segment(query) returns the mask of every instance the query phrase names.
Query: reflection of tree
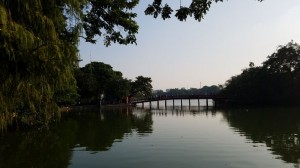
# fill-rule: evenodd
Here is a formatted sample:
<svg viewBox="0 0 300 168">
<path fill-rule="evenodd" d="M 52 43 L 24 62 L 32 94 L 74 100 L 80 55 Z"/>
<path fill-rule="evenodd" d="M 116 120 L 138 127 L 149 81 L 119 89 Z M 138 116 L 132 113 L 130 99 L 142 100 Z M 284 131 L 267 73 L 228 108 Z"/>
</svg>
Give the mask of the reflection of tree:
<svg viewBox="0 0 300 168">
<path fill-rule="evenodd" d="M 146 131 L 147 133 L 152 132 L 152 119 L 151 115 L 144 112 L 140 112 L 146 115 L 134 115 L 132 109 L 120 108 L 105 108 L 100 113 L 98 109 L 80 110 L 74 113 L 69 113 L 67 117 L 68 119 L 72 119 L 77 122 L 76 139 L 76 144 L 80 146 L 86 147 L 86 150 L 93 151 L 101 151 L 108 150 L 116 139 L 122 139 L 125 133 L 131 133 L 133 129 L 137 129 L 139 132 Z"/>
<path fill-rule="evenodd" d="M 8 133 L 1 138 L 0 139 L 0 168 L 5 167 L 67 167 L 72 154 L 71 152 L 74 147 L 83 147 L 84 150 L 93 151 L 101 151 L 108 150 L 112 145 L 116 139 L 122 139 L 125 133 L 131 133 L 134 128 L 140 133 L 152 133 L 152 123 L 153 123 L 151 114 L 144 112 L 134 113 L 132 109 L 123 109 L 115 108 L 105 109 L 99 112 L 99 109 L 85 109 L 64 114 L 61 121 L 47 130 L 31 131 L 24 132 Z M 141 115 L 136 115 L 140 113 L 144 113 Z"/>
<path fill-rule="evenodd" d="M 138 133 L 143 134 L 151 133 L 152 131 L 152 127 L 153 123 L 152 118 L 152 114 L 150 113 L 142 113 L 145 115 L 138 115 L 140 116 L 133 115 L 131 119 L 131 120 L 133 124 L 134 128 L 136 128 Z"/>
<path fill-rule="evenodd" d="M 256 110 L 252 109 L 248 110 L 229 110 L 224 112 L 224 117 L 233 128 L 237 129 L 240 134 L 246 136 L 246 138 L 251 140 L 255 143 L 265 143 L 271 150 L 275 155 L 280 155 L 282 160 L 292 163 L 298 163 L 298 159 L 300 158 L 300 146 L 299 142 L 300 134 L 300 118 L 299 109 L 291 109 L 264 109 Z"/>
<path fill-rule="evenodd" d="M 70 149 L 72 146 L 66 138 L 72 139 L 73 132 L 68 132 L 74 130 L 72 127 L 74 125 L 68 125 L 71 126 L 66 133 L 65 130 L 60 130 L 59 132 L 55 132 L 57 129 L 57 127 L 52 130 L 46 131 L 40 131 L 36 130 L 23 132 L 24 133 L 18 132 L 4 135 L 0 140 L 0 167 L 6 168 L 7 167 L 13 168 L 26 167 L 37 167 L 41 168 L 46 167 L 67 167 L 69 163 L 69 159 L 71 155 Z M 62 133 L 64 138 L 61 138 Z"/>
</svg>

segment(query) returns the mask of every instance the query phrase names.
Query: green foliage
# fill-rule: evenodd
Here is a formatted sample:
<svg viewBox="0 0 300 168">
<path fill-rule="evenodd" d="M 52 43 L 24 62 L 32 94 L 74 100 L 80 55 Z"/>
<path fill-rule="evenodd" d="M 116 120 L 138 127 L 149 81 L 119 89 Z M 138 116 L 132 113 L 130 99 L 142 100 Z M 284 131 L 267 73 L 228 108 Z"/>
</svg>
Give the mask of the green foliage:
<svg viewBox="0 0 300 168">
<path fill-rule="evenodd" d="M 94 43 L 96 42 L 95 37 L 96 36 L 104 37 L 104 45 L 109 46 L 112 42 L 122 44 L 131 44 L 136 43 L 136 39 L 135 35 L 138 31 L 138 24 L 132 19 L 136 18 L 137 14 L 130 11 L 138 4 L 139 0 L 133 0 L 129 1 L 123 0 L 116 1 L 108 0 L 90 0 L 89 5 L 90 9 L 87 12 L 84 18 L 83 27 L 86 33 L 86 37 L 84 37 L 86 41 Z"/>
<path fill-rule="evenodd" d="M 263 62 L 263 66 L 259 67 L 255 67 L 253 63 L 250 63 L 250 67 L 246 69 L 239 75 L 233 77 L 227 81 L 226 86 L 223 93 L 234 96 L 236 100 L 240 100 L 242 104 L 259 105 L 299 105 L 298 99 L 300 95 L 300 47 L 297 43 L 291 42 L 284 46 L 280 46 L 276 52 L 269 56 L 267 60 Z"/>
<path fill-rule="evenodd" d="M 77 96 L 76 91 L 76 82 L 74 78 L 74 69 L 77 65 L 78 60 L 77 55 L 78 51 L 77 46 L 80 37 L 85 38 L 87 42 L 96 43 L 95 39 L 99 37 L 104 39 L 104 44 L 108 47 L 111 43 L 128 44 L 136 43 L 136 38 L 135 36 L 138 32 L 138 25 L 134 20 L 137 14 L 131 11 L 138 4 L 139 0 L 120 0 L 116 1 L 108 0 L 57 0 L 53 1 L 39 0 L 0 0 L 0 61 L 1 65 L 0 69 L 1 73 L 0 78 L 0 126 L 2 129 L 16 121 L 19 123 L 27 125 L 46 124 L 52 119 L 59 115 L 58 110 L 58 105 L 73 103 Z M 105 81 L 103 79 L 110 78 L 103 74 L 94 76 L 86 75 L 88 70 L 84 70 L 81 75 L 79 72 L 77 77 L 81 83 L 79 86 L 86 86 L 79 89 L 88 88 L 84 93 L 88 97 L 94 95 L 96 100 L 102 94 L 107 87 L 109 81 L 113 84 L 117 81 L 123 81 L 121 72 L 115 72 L 107 75 L 112 75 L 112 80 Z M 193 0 L 190 7 L 182 7 L 177 11 L 176 16 L 181 20 L 185 20 L 188 15 L 193 16 L 200 21 L 203 16 L 208 10 L 212 2 L 212 0 Z M 145 12 L 148 15 L 154 15 L 155 19 L 159 14 L 165 19 L 169 18 L 173 11 L 167 3 L 162 7 L 162 0 L 154 0 L 153 4 L 148 7 Z M 146 85 L 143 91 L 133 91 L 144 96 L 149 95 L 150 86 Z M 124 86 L 124 95 L 126 92 L 127 84 L 122 83 L 118 86 Z M 86 80 L 92 83 L 87 84 L 83 84 L 82 80 Z M 216 2 L 223 0 L 214 0 Z M 95 72 L 99 70 L 94 69 Z M 96 83 L 100 85 L 93 85 Z"/>
<path fill-rule="evenodd" d="M 108 104 L 113 104 L 117 103 L 126 102 L 126 100 L 129 96 L 140 97 L 146 97 L 151 95 L 152 91 L 151 78 L 140 76 L 137 77 L 135 81 L 132 81 L 122 77 L 122 73 L 118 71 L 114 71 L 110 65 L 99 62 L 92 62 L 84 67 L 76 70 L 76 78 L 81 101 L 81 103 L 89 103 L 98 104 L 100 100 L 102 95 L 104 96 L 102 102 Z"/>
<path fill-rule="evenodd" d="M 123 99 L 129 95 L 130 87 L 130 81 L 122 78 L 122 73 L 118 71 L 114 71 L 110 65 L 99 62 L 92 62 L 86 65 L 85 67 L 81 68 L 76 71 L 76 77 L 81 101 L 84 103 L 97 103 L 101 100 L 101 95 L 104 95 L 104 101 L 108 103 L 115 103 L 119 102 Z"/>
<path fill-rule="evenodd" d="M 279 48 L 276 52 L 269 56 L 267 61 L 263 62 L 263 66 L 271 73 L 294 73 L 294 72 L 299 70 L 300 68 L 300 47 L 297 43 L 291 42 L 284 46 L 279 46 Z"/>
<path fill-rule="evenodd" d="M 77 46 L 80 35 L 90 42 L 95 42 L 93 37 L 98 36 L 105 38 L 105 45 L 109 45 L 113 42 L 124 44 L 135 43 L 138 27 L 134 19 L 137 15 L 130 11 L 137 5 L 138 0 L 129 1 L 91 0 L 57 0 L 53 1 L 37 0 L 34 1 L 30 0 L 0 0 L 0 52 L 1 56 L 0 61 L 1 65 L 0 86 L 0 126 L 2 129 L 16 121 L 20 124 L 31 125 L 47 125 L 49 121 L 59 115 L 58 110 L 58 105 L 73 104 L 78 95 L 76 94 L 77 88 L 74 76 L 74 69 L 77 65 L 78 58 L 77 57 L 78 51 Z M 91 86 L 97 80 L 90 76 L 87 78 L 92 81 Z M 104 89 L 103 85 L 95 90 Z M 90 92 L 94 91 L 93 87 Z"/>
<path fill-rule="evenodd" d="M 136 97 L 147 97 L 151 96 L 152 92 L 152 87 L 151 83 L 152 81 L 150 77 L 147 77 L 139 76 L 135 78 L 137 79 L 136 80 L 132 82 L 131 87 L 131 96 Z"/>
<path fill-rule="evenodd" d="M 128 97 L 130 93 L 131 86 L 130 84 L 130 80 L 124 79 L 110 79 L 108 82 L 108 84 L 105 89 L 104 94 L 105 101 L 108 103 L 121 103 L 123 99 L 124 101 L 125 103 L 126 101 L 126 97 Z"/>
<path fill-rule="evenodd" d="M 73 12 L 72 16 L 81 16 L 81 8 L 78 7 L 85 3 L 82 1 L 60 0 L 62 1 L 45 1 L 39 0 L 35 1 L 27 0 L 22 0 L 10 1 L 2 0 L 0 3 L 0 24 L 0 50 L 1 56 L 0 60 L 1 64 L 0 71 L 1 71 L 0 80 L 0 112 L 1 120 L 0 125 L 2 129 L 14 121 L 18 122 L 22 125 L 47 125 L 50 120 L 59 116 L 57 102 L 72 102 L 72 97 L 76 97 L 76 83 L 73 74 L 73 68 L 77 62 L 77 46 L 79 30 L 67 22 L 68 15 L 65 9 Z M 71 96 L 69 98 L 62 96 Z"/>
<path fill-rule="evenodd" d="M 202 20 L 209 10 L 213 2 L 217 3 L 218 2 L 223 2 L 223 0 L 192 0 L 189 6 L 187 7 L 183 6 L 182 7 L 180 3 L 180 8 L 176 10 L 175 17 L 177 17 L 177 19 L 181 21 L 185 21 L 189 15 L 191 18 L 193 15 L 195 20 L 200 21 Z M 153 15 L 154 18 L 157 18 L 160 14 L 163 19 L 164 20 L 170 18 L 173 11 L 173 10 L 168 4 L 162 5 L 162 0 L 154 0 L 152 4 L 149 4 L 145 11 L 143 12 L 147 15 Z M 257 1 L 261 2 L 264 0 L 259 0 Z"/>
</svg>

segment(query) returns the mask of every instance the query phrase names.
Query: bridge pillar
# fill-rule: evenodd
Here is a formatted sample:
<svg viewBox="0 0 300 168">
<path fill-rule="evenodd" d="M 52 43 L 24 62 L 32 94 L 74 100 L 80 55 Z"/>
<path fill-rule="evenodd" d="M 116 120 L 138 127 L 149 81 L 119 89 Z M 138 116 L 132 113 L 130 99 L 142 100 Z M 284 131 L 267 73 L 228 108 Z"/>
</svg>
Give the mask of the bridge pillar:
<svg viewBox="0 0 300 168">
<path fill-rule="evenodd" d="M 167 108 L 167 98 L 165 101 L 165 108 Z"/>
<path fill-rule="evenodd" d="M 157 102 L 157 107 L 159 110 L 159 99 Z"/>
<path fill-rule="evenodd" d="M 182 108 L 182 98 L 181 100 L 181 110 Z"/>
<path fill-rule="evenodd" d="M 144 102 L 142 102 L 142 107 L 144 110 Z"/>
<path fill-rule="evenodd" d="M 208 99 L 206 99 L 206 107 L 208 107 Z"/>
<path fill-rule="evenodd" d="M 198 107 L 200 107 L 200 99 L 198 99 Z"/>
<path fill-rule="evenodd" d="M 174 108 L 174 98 L 173 100 L 173 110 Z"/>
<path fill-rule="evenodd" d="M 189 98 L 189 109 L 191 106 L 191 100 Z"/>
<path fill-rule="evenodd" d="M 152 107 L 152 103 L 153 102 L 149 101 L 150 110 Z"/>
</svg>

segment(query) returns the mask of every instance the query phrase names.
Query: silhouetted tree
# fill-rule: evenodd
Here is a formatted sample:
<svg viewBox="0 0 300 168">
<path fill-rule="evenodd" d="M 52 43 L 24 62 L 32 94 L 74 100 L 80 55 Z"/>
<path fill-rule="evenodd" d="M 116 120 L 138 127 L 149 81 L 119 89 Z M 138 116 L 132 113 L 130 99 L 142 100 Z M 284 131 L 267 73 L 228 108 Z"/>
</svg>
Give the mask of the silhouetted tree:
<svg viewBox="0 0 300 168">
<path fill-rule="evenodd" d="M 131 81 L 127 79 L 110 79 L 108 82 L 108 84 L 105 89 L 104 92 L 104 98 L 107 102 L 114 103 L 121 103 L 123 100 L 125 104 L 126 102 L 127 104 L 126 100 L 127 98 L 130 94 L 131 85 Z"/>
<path fill-rule="evenodd" d="M 122 78 L 122 73 L 118 71 L 114 71 L 110 65 L 100 62 L 92 62 L 86 65 L 85 67 L 81 68 L 76 71 L 76 76 L 78 87 L 79 93 L 81 97 L 81 101 L 87 103 L 98 103 L 103 95 L 105 100 L 106 101 L 111 103 L 120 101 L 124 98 L 129 95 L 130 87 L 130 81 Z"/>
<path fill-rule="evenodd" d="M 146 97 L 151 96 L 152 92 L 152 87 L 151 83 L 152 81 L 150 77 L 147 77 L 140 76 L 136 77 L 136 80 L 131 83 L 131 96 L 138 97 Z"/>
<path fill-rule="evenodd" d="M 195 20 L 200 21 L 202 20 L 209 10 L 213 2 L 217 3 L 218 2 L 223 2 L 223 0 L 192 0 L 189 6 L 181 6 L 181 4 L 180 3 L 180 8 L 175 10 L 175 17 L 177 17 L 177 19 L 181 21 L 185 21 L 186 20 L 188 16 L 193 17 L 194 17 Z M 153 15 L 154 18 L 157 18 L 159 14 L 161 16 L 163 20 L 171 18 L 171 15 L 174 11 L 167 3 L 163 5 L 161 0 L 154 0 L 152 4 L 149 4 L 145 12 L 146 15 Z M 259 0 L 257 1 L 261 2 L 264 0 Z"/>
<path fill-rule="evenodd" d="M 300 48 L 298 44 L 290 41 L 287 45 L 279 47 L 276 52 L 269 56 L 267 60 L 263 62 L 263 66 L 259 67 L 250 66 L 249 68 L 243 70 L 242 74 L 232 77 L 226 83 L 225 88 L 222 93 L 228 94 L 233 96 L 243 104 L 257 104 L 261 105 L 274 104 L 278 105 L 283 104 L 298 104 L 299 106 L 298 98 L 300 95 L 300 85 L 299 81 L 300 63 Z"/>
</svg>

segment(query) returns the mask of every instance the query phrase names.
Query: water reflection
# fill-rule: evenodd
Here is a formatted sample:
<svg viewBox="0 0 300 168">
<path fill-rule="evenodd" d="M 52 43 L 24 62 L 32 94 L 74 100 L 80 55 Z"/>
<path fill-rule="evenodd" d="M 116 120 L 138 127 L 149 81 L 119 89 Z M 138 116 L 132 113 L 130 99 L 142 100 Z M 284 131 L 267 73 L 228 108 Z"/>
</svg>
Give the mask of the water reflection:
<svg viewBox="0 0 300 168">
<path fill-rule="evenodd" d="M 253 147 L 260 147 L 259 143 L 265 144 L 276 158 L 284 161 L 288 163 L 294 163 L 296 167 L 300 167 L 300 108 L 256 108 L 248 109 L 244 108 L 240 109 L 223 109 L 191 107 L 185 106 L 183 108 L 177 107 L 173 108 L 161 109 L 152 109 L 152 114 L 156 116 L 163 117 L 173 116 L 182 117 L 186 115 L 191 115 L 195 116 L 202 115 L 210 116 L 214 117 L 218 113 L 222 114 L 223 118 L 229 125 L 233 131 L 238 133 L 246 138 L 248 143 L 253 143 Z"/>
<path fill-rule="evenodd" d="M 91 151 L 103 151 L 108 150 L 116 139 L 119 140 L 123 139 L 125 133 L 131 133 L 134 129 L 138 132 L 147 133 L 152 133 L 152 119 L 150 113 L 145 112 L 141 115 L 132 112 L 132 109 L 126 108 L 107 108 L 98 112 L 92 111 L 96 109 L 85 110 L 87 109 L 81 109 L 74 113 L 70 113 L 65 117 L 69 120 L 72 120 L 76 126 L 76 144 L 86 147 L 86 150 Z"/>
<path fill-rule="evenodd" d="M 131 134 L 134 130 L 142 135 L 146 135 L 152 132 L 152 125 L 153 123 L 150 111 L 135 112 L 130 108 L 108 108 L 100 110 L 97 108 L 82 108 L 74 111 L 75 112 L 64 113 L 61 122 L 55 124 L 48 130 L 34 130 L 22 132 L 7 133 L 0 138 L 0 168 L 16 167 L 38 167 L 36 168 L 47 167 L 51 168 L 68 167 L 72 155 L 72 151 L 84 150 L 85 151 L 90 151 L 91 154 L 100 151 L 105 151 L 109 150 L 114 142 L 122 140 L 126 134 Z"/>
<path fill-rule="evenodd" d="M 174 116 L 183 117 L 186 115 L 190 115 L 195 116 L 200 115 L 204 115 L 209 116 L 207 115 L 215 116 L 217 112 L 217 110 L 216 109 L 212 107 L 208 107 L 188 106 L 184 106 L 180 107 L 176 107 L 172 108 L 172 107 L 160 109 L 151 109 L 152 115 L 166 117 L 170 115 L 170 116 Z"/>
<path fill-rule="evenodd" d="M 273 154 L 279 156 L 279 158 L 289 163 L 295 163 L 298 167 L 300 156 L 300 146 L 299 142 L 300 134 L 300 113 L 299 108 L 265 108 L 263 109 L 228 109 L 223 111 L 224 118 L 228 121 L 229 125 L 236 131 L 250 140 L 254 143 L 265 143 L 269 147 Z"/>
<path fill-rule="evenodd" d="M 226 167 L 231 164 L 237 167 L 262 167 L 272 160 L 274 167 L 290 167 L 290 162 L 295 167 L 299 167 L 300 149 L 300 108 L 289 108 L 239 109 L 220 109 L 192 106 L 185 106 L 176 108 L 158 109 L 126 108 L 80 108 L 72 112 L 64 113 L 61 121 L 55 124 L 48 130 L 33 130 L 3 134 L 0 138 L 0 168 L 15 167 L 52 167 L 75 167 L 79 164 L 83 166 L 93 160 L 96 167 L 102 166 L 117 167 L 126 163 L 126 167 L 158 167 L 160 163 L 166 167 L 182 167 L 187 164 L 191 167 Z M 253 153 L 253 148 L 260 150 L 269 149 L 269 153 Z M 285 163 L 278 163 L 269 157 L 270 155 L 277 158 Z M 263 162 L 264 158 L 269 158 L 268 161 Z M 263 159 L 259 160 L 262 155 Z"/>
</svg>

